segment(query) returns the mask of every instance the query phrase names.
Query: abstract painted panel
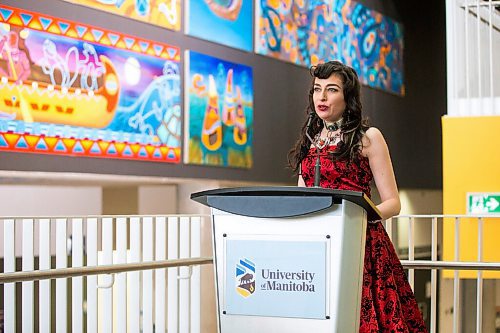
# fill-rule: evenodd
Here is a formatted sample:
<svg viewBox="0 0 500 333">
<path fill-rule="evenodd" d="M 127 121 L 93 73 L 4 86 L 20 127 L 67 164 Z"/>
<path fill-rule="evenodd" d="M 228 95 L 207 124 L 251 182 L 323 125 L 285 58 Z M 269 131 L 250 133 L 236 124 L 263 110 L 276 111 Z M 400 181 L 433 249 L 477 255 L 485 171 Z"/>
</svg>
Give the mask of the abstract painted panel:
<svg viewBox="0 0 500 333">
<path fill-rule="evenodd" d="M 186 32 L 190 35 L 228 46 L 247 51 L 252 51 L 253 40 L 252 35 L 253 0 L 186 0 L 186 13 L 185 11 Z"/>
<path fill-rule="evenodd" d="M 252 145 L 253 133 L 253 77 L 252 68 L 241 64 L 234 63 L 191 51 L 186 51 L 185 61 L 186 65 L 185 87 L 185 135 L 187 151 L 185 155 L 185 163 L 245 168 L 251 168 L 253 161 Z"/>
<path fill-rule="evenodd" d="M 64 0 L 66 1 L 94 8 L 100 10 L 113 13 L 125 17 L 130 18 L 166 28 L 177 31 L 179 31 L 181 26 L 180 11 L 180 0 L 165 0 L 161 1 L 155 0 Z"/>
<path fill-rule="evenodd" d="M 354 68 L 357 72 L 363 84 L 397 94 L 404 95 L 403 66 L 403 33 L 402 26 L 389 18 L 356 2 L 348 0 L 329 1 L 325 0 L 288 0 L 284 1 L 258 0 L 256 8 L 256 29 L 255 52 L 306 67 L 330 60 L 338 60 Z"/>
<path fill-rule="evenodd" d="M 181 124 L 180 51 L 178 47 L 136 38 L 118 33 L 12 7 L 0 6 L 0 151 L 35 153 L 155 161 L 179 163 L 181 153 Z"/>
</svg>

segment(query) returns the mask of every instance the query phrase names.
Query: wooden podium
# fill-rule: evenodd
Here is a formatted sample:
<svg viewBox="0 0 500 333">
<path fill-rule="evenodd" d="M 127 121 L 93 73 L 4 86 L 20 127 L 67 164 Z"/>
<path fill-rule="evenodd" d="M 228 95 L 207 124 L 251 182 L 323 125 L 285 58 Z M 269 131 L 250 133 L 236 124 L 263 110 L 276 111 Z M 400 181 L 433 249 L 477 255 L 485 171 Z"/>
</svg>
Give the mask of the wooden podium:
<svg viewBox="0 0 500 333">
<path fill-rule="evenodd" d="M 368 197 L 360 192 L 314 188 L 284 187 L 247 187 L 210 190 L 191 194 L 192 199 L 212 208 L 214 261 L 217 303 L 218 329 L 220 333 L 247 332 L 358 332 L 361 301 L 361 289 L 367 220 L 380 220 L 380 214 Z"/>
</svg>

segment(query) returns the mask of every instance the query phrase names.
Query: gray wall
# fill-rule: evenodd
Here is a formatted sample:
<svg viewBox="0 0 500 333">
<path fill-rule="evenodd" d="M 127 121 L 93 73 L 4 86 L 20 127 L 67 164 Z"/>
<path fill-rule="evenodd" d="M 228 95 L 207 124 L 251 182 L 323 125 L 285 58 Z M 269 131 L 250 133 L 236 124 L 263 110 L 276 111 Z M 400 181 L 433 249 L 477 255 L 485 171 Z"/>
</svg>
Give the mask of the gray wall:
<svg viewBox="0 0 500 333">
<path fill-rule="evenodd" d="M 251 66 L 254 72 L 254 164 L 251 170 L 148 162 L 12 153 L 0 152 L 0 170 L 68 172 L 192 178 L 204 178 L 262 182 L 283 182 L 293 184 L 295 180 L 286 166 L 286 154 L 295 141 L 300 127 L 305 118 L 306 97 L 310 79 L 307 69 L 266 57 L 233 49 L 185 35 L 182 31 L 176 32 L 84 7 L 56 0 L 33 1 L 29 0 L 2 0 L 5 4 L 145 38 L 179 46 L 182 52 L 189 49 Z M 402 97 L 366 87 L 362 89 L 364 109 L 372 124 L 382 129 L 390 148 L 398 182 L 400 188 L 442 188 L 441 137 L 440 117 L 446 111 L 445 38 L 445 16 L 444 1 L 404 1 L 360 1 L 365 5 L 392 17 L 404 25 L 405 33 L 405 49 L 404 53 L 406 96 Z"/>
</svg>

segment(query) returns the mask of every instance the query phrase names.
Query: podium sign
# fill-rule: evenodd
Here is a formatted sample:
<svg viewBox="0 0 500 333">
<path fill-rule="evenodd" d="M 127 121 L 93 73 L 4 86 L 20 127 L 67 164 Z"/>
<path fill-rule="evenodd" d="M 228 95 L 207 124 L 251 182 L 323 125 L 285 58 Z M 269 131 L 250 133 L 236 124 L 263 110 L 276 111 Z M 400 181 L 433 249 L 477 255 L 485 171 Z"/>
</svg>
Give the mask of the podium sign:
<svg viewBox="0 0 500 333">
<path fill-rule="evenodd" d="M 327 239 L 306 241 L 284 240 L 271 240 L 235 238 L 225 240 L 225 262 L 224 267 L 225 281 L 223 310 L 229 315 L 249 315 L 323 319 L 327 319 L 326 298 L 327 283 L 326 274 L 328 264 L 326 260 L 327 249 L 329 245 Z"/>
<path fill-rule="evenodd" d="M 380 215 L 371 201 L 363 193 L 312 188 L 282 187 L 256 187 L 212 190 L 192 194 L 190 198 L 212 207 L 214 265 L 216 288 L 218 329 L 220 333 L 287 332 L 330 332 L 357 333 L 359 329 L 363 268 L 367 219 L 379 219 Z"/>
</svg>

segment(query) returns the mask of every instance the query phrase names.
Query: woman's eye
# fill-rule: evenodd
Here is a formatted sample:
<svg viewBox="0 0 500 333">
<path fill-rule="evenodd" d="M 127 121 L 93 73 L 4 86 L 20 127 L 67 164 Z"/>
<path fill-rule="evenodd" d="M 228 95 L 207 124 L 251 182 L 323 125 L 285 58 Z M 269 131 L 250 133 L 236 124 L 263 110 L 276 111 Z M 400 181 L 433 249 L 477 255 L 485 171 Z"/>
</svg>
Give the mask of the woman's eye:
<svg viewBox="0 0 500 333">
<path fill-rule="evenodd" d="M 334 88 L 330 88 L 329 87 L 328 92 L 332 92 L 331 93 L 338 91 Z"/>
</svg>

